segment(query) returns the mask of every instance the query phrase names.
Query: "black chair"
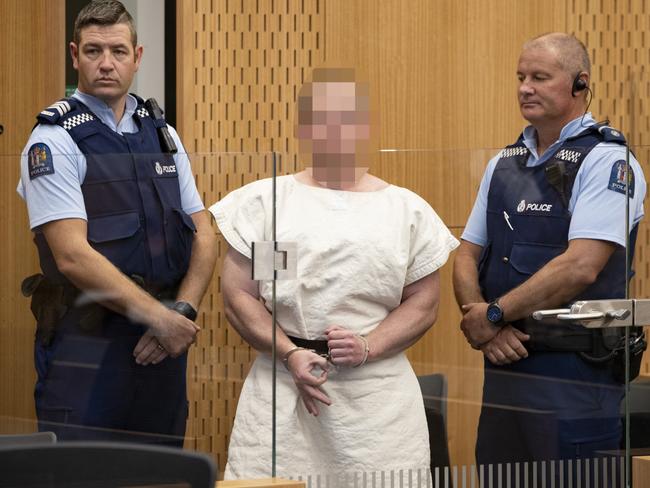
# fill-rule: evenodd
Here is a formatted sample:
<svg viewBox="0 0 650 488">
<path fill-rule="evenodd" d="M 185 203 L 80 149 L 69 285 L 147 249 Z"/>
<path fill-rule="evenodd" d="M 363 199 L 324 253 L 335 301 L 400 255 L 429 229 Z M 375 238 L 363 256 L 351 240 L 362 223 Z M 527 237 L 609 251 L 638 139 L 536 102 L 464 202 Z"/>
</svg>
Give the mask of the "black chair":
<svg viewBox="0 0 650 488">
<path fill-rule="evenodd" d="M 43 488 L 112 488 L 147 486 L 174 486 L 174 488 L 214 488 L 216 479 L 216 465 L 213 459 L 204 454 L 172 448 L 136 444 L 83 442 L 63 442 L 58 444 L 5 447 L 0 448 L 0 487 Z"/>
<path fill-rule="evenodd" d="M 33 432 L 35 433 L 4 435 L 0 435 L 0 448 L 5 447 L 12 447 L 30 445 L 48 445 L 56 443 L 56 435 L 52 432 Z"/>
<path fill-rule="evenodd" d="M 424 401 L 425 407 L 428 407 L 440 413 L 446 426 L 447 383 L 446 378 L 443 374 L 436 373 L 434 374 L 419 376 L 418 378 Z"/>
<path fill-rule="evenodd" d="M 446 377 L 442 374 L 430 374 L 432 375 L 419 376 L 418 379 L 423 397 L 429 433 L 429 438 L 431 457 L 431 466 L 432 474 L 435 473 L 435 467 L 442 468 L 450 466 L 446 429 L 446 418 L 447 386 Z"/>
</svg>

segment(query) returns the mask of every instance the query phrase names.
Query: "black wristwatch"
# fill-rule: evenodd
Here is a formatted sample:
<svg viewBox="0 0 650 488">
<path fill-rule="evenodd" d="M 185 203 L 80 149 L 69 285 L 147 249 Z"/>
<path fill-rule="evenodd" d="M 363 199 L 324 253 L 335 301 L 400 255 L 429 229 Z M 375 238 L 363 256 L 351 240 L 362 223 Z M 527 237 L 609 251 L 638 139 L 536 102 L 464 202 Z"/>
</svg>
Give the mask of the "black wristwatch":
<svg viewBox="0 0 650 488">
<path fill-rule="evenodd" d="M 183 301 L 178 301 L 173 305 L 172 309 L 184 316 L 190 320 L 195 321 L 198 315 L 197 311 L 196 311 L 192 305 L 187 302 Z"/>
<path fill-rule="evenodd" d="M 496 326 L 501 327 L 505 325 L 503 310 L 496 299 L 493 302 L 489 303 L 486 312 L 487 320 Z"/>
</svg>

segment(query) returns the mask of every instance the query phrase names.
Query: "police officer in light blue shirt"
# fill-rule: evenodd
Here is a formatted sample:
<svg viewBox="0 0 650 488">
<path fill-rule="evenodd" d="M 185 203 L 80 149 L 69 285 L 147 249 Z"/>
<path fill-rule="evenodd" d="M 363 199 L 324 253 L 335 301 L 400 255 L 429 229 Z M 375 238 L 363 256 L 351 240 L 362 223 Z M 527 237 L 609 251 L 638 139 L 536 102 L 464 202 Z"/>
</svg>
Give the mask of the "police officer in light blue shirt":
<svg viewBox="0 0 650 488">
<path fill-rule="evenodd" d="M 619 192 L 614 188 L 617 178 L 612 179 L 614 170 L 617 177 L 619 169 L 622 165 L 617 163 L 626 160 L 626 148 L 618 143 L 602 142 L 592 149 L 585 157 L 578 171 L 567 208 L 572 217 L 568 236 L 569 240 L 578 238 L 607 240 L 625 247 L 625 200 L 621 201 L 620 195 L 624 187 Z M 487 232 L 485 215 L 489 188 L 494 169 L 501 156 L 501 152 L 490 160 L 483 176 L 475 203 L 463 233 L 462 239 L 480 246 L 485 246 L 487 239 Z M 591 114 L 587 113 L 571 121 L 561 129 L 559 138 L 540 156 L 537 152 L 536 132 L 533 126 L 526 127 L 523 132 L 523 143 L 529 151 L 525 165 L 533 167 L 546 163 L 565 140 L 580 133 L 596 123 Z M 636 178 L 634 185 L 640 189 L 630 198 L 629 221 L 630 227 L 634 227 L 644 215 L 643 202 L 646 184 L 645 180 Z M 642 175 L 642 169 L 632 154 L 630 164 L 634 175 Z M 603 188 L 608 188 L 613 191 L 602 192 Z"/>
<path fill-rule="evenodd" d="M 625 247 L 633 253 L 637 225 L 642 218 L 646 184 L 639 162 L 631 155 L 628 169 L 626 141 L 618 131 L 604 124 L 598 124 L 587 111 L 590 64 L 586 48 L 574 36 L 554 32 L 526 42 L 518 63 L 520 113 L 530 124 L 515 143 L 505 148 L 489 162 L 454 262 L 454 289 L 463 314 L 461 328 L 471 346 L 484 354 L 485 376 L 476 450 L 479 465 L 494 465 L 490 484 L 499 485 L 497 472 L 519 484 L 551 477 L 568 487 L 579 478 L 577 459 L 598 457 L 602 451 L 618 449 L 622 434 L 619 410 L 623 394 L 623 329 L 587 329 L 577 325 L 533 321 L 530 316 L 534 310 L 561 308 L 578 299 L 624 298 L 628 278 Z M 559 463 L 553 473 L 539 471 L 537 480 L 533 480 L 533 461 L 552 461 Z M 630 235 L 626 235 L 626 205 L 629 210 Z M 640 331 L 632 331 L 639 336 L 635 344 L 643 344 Z M 516 463 L 522 463 L 521 471 L 513 472 Z"/>
<path fill-rule="evenodd" d="M 16 190 L 27 203 L 31 230 L 50 221 L 70 218 L 87 219 L 81 185 L 84 181 L 86 173 L 86 158 L 68 132 L 62 126 L 40 124 L 32 132 L 22 155 L 21 166 L 21 179 Z M 118 123 L 112 109 L 100 99 L 88 94 L 76 90 L 72 98 L 81 102 L 95 114 L 101 122 L 118 134 L 139 132 L 134 116 L 138 103 L 133 95 L 127 93 L 124 114 Z M 203 210 L 204 206 L 200 199 L 194 180 L 189 159 L 177 133 L 171 126 L 166 125 L 179 151 L 173 157 L 178 175 L 183 210 L 189 215 Z M 46 178 L 30 178 L 29 150 L 36 145 L 42 146 L 51 158 L 53 172 Z"/>
<path fill-rule="evenodd" d="M 75 22 L 74 39 L 69 45 L 73 64 L 79 75 L 78 89 L 71 98 L 61 100 L 42 111 L 22 155 L 18 193 L 25 199 L 42 272 L 23 281 L 23 293 L 32 297 L 32 310 L 37 321 L 35 356 L 37 375 L 35 399 L 39 428 L 55 431 L 60 439 L 103 439 L 183 445 L 187 414 L 186 377 L 187 350 L 198 337 L 197 310 L 211 278 L 216 259 L 215 237 L 194 182 L 189 160 L 177 133 L 166 124 L 156 104 L 127 93 L 142 58 L 143 48 L 138 45 L 132 17 L 118 0 L 94 0 L 81 10 Z"/>
</svg>

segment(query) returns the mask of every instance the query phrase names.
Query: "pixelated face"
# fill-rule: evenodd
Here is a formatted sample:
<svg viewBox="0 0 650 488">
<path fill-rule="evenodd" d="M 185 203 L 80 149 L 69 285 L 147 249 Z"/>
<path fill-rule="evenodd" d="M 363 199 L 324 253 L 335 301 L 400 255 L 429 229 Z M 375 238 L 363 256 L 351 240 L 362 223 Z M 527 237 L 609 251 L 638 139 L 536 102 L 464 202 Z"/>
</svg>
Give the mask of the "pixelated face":
<svg viewBox="0 0 650 488">
<path fill-rule="evenodd" d="M 572 116 L 576 109 L 576 98 L 572 96 L 572 76 L 563 69 L 559 62 L 556 54 L 552 49 L 536 47 L 524 50 L 519 59 L 517 74 L 519 80 L 518 97 L 522 116 L 533 125 L 544 124 L 555 121 L 561 123 Z"/>
<path fill-rule="evenodd" d="M 297 133 L 302 153 L 313 154 L 313 163 L 324 162 L 329 159 L 333 162 L 348 162 L 354 165 L 356 154 L 367 152 L 367 146 L 370 136 L 370 115 L 368 109 L 368 94 L 365 86 L 354 82 L 315 82 L 306 90 L 311 95 L 302 97 L 299 101 L 299 121 Z"/>
<path fill-rule="evenodd" d="M 80 91 L 97 97 L 109 104 L 124 97 L 127 93 L 140 64 L 142 53 L 142 46 L 134 48 L 131 42 L 131 34 L 129 28 L 126 24 L 116 24 L 108 26 L 91 25 L 81 30 L 80 35 L 80 41 L 78 47 L 73 41 L 69 45 L 74 67 L 78 72 L 78 86 Z"/>
</svg>

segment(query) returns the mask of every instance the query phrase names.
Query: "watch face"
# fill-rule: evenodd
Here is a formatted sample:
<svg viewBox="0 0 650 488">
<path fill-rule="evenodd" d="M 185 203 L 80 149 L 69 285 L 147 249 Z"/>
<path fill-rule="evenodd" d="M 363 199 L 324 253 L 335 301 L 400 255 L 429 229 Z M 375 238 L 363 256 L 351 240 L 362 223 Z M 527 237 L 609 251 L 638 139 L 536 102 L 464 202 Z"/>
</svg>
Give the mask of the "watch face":
<svg viewBox="0 0 650 488">
<path fill-rule="evenodd" d="M 503 313 L 500 307 L 496 304 L 492 304 L 488 306 L 487 311 L 487 317 L 490 322 L 495 323 L 496 323 L 502 320 L 503 314 Z"/>
</svg>

